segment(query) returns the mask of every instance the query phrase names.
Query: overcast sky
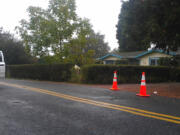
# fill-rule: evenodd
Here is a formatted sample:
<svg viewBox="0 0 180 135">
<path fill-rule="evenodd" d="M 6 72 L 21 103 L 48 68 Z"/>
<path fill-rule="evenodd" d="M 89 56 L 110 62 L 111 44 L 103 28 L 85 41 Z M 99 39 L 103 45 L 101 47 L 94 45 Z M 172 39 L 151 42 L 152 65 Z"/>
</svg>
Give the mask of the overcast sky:
<svg viewBox="0 0 180 135">
<path fill-rule="evenodd" d="M 121 4 L 120 0 L 76 0 L 77 12 L 78 15 L 83 18 L 84 17 L 90 19 L 90 23 L 92 24 L 95 31 L 105 35 L 105 41 L 109 43 L 109 45 L 112 49 L 118 46 L 116 38 L 116 27 L 115 27 L 118 21 L 118 16 L 120 12 Z M 39 6 L 43 8 L 46 8 L 49 0 L 1 0 L 0 9 L 0 19 L 1 19 L 0 23 L 0 27 L 3 27 L 5 31 L 10 31 L 11 33 L 15 33 L 14 30 L 15 26 L 19 25 L 19 21 L 22 19 L 27 19 L 28 17 L 26 10 L 29 6 Z"/>
</svg>

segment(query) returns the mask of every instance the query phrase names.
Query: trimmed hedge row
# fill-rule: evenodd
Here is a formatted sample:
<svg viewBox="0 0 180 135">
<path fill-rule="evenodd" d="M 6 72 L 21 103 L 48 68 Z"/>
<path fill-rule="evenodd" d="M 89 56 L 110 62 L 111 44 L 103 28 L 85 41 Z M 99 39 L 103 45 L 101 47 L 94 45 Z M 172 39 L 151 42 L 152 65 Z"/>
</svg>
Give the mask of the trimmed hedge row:
<svg viewBox="0 0 180 135">
<path fill-rule="evenodd" d="M 126 66 L 108 65 L 87 65 L 82 68 L 82 81 L 83 83 L 100 84 L 112 84 L 113 75 L 113 71 L 116 70 L 118 71 L 118 82 L 121 83 L 137 83 L 141 82 L 142 71 L 146 73 L 146 80 L 148 83 L 167 82 L 173 81 L 180 82 L 180 69 L 176 68 L 163 67 L 147 66 Z"/>
<path fill-rule="evenodd" d="M 147 66 L 148 67 L 138 66 L 127 66 L 121 65 L 123 66 L 111 65 L 87 65 L 82 67 L 81 70 L 81 75 L 76 73 L 77 74 L 73 75 L 72 64 L 60 64 L 46 65 L 43 64 L 39 65 L 15 65 L 7 66 L 7 76 L 11 78 L 28 79 L 42 80 L 59 81 L 72 81 L 73 76 L 75 80 L 76 81 L 84 83 L 97 84 L 112 84 L 114 70 L 118 70 L 118 83 L 139 83 L 141 82 L 141 78 L 142 72 L 146 72 L 146 80 L 148 83 L 167 82 L 180 82 L 180 68 L 160 67 L 154 67 L 156 66 L 151 67 Z"/>
<path fill-rule="evenodd" d="M 71 70 L 73 65 L 71 64 L 59 64 L 47 65 L 43 64 L 39 65 L 33 64 L 30 64 L 26 65 L 11 65 L 7 66 L 7 73 L 6 71 L 7 76 L 11 78 L 28 79 L 42 80 L 59 81 L 69 81 L 71 77 Z"/>
</svg>

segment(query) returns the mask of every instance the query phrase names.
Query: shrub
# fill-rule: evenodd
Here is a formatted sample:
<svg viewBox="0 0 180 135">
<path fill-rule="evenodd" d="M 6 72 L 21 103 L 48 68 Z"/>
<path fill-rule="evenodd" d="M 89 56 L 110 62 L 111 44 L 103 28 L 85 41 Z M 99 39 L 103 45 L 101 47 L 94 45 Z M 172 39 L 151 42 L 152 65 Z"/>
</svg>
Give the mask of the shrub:
<svg viewBox="0 0 180 135">
<path fill-rule="evenodd" d="M 122 66 L 112 65 L 87 65 L 83 67 L 82 68 L 82 82 L 86 83 L 107 84 L 112 84 L 113 75 L 113 71 L 115 70 L 119 71 L 117 72 L 118 76 L 118 83 L 140 83 L 141 79 L 142 72 L 145 72 L 146 74 L 146 81 L 149 83 L 163 82 L 174 81 L 179 81 L 180 79 L 178 79 L 180 76 L 180 69 L 174 68 L 155 66 L 126 66 L 120 65 Z"/>
<path fill-rule="evenodd" d="M 146 72 L 146 81 L 149 83 L 166 82 L 173 81 L 180 82 L 180 68 L 165 67 L 155 66 L 136 66 L 114 65 L 86 65 L 82 67 L 81 66 L 81 71 L 80 75 L 76 70 L 75 71 L 72 64 L 57 64 L 47 65 L 41 64 L 43 65 L 15 65 L 7 66 L 7 76 L 12 78 L 27 79 L 45 80 L 56 81 L 68 81 L 80 83 L 80 82 L 84 83 L 99 84 L 112 84 L 113 78 L 113 73 L 116 69 L 117 70 L 118 78 L 118 83 L 139 83 L 141 82 L 141 78 L 142 72 Z"/>
<path fill-rule="evenodd" d="M 68 81 L 75 83 L 81 83 L 81 76 L 80 72 L 76 70 L 73 68 L 72 67 L 71 74 L 71 79 Z"/>
<path fill-rule="evenodd" d="M 158 60 L 158 64 L 162 66 L 172 66 L 176 67 L 179 66 L 180 61 L 179 63 L 180 59 L 180 58 L 176 56 L 175 57 L 169 58 L 161 58 Z"/>
<path fill-rule="evenodd" d="M 7 73 L 8 77 L 14 78 L 25 79 L 33 79 L 42 80 L 59 81 L 68 81 L 71 77 L 71 71 L 72 65 L 70 64 L 60 64 L 46 65 L 42 64 L 40 65 L 36 65 L 32 64 L 34 65 L 15 65 L 7 66 Z"/>
</svg>

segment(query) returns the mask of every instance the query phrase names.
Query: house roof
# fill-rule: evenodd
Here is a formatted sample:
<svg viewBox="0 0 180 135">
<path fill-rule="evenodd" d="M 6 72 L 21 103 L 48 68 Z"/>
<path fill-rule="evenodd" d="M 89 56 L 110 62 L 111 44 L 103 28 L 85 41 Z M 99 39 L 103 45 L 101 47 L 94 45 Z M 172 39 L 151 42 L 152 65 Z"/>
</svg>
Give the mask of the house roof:
<svg viewBox="0 0 180 135">
<path fill-rule="evenodd" d="M 143 56 L 154 52 L 167 54 L 168 55 L 172 55 L 172 56 L 177 54 L 174 52 L 169 52 L 169 53 L 162 51 L 164 50 L 159 50 L 155 49 L 157 50 L 151 49 L 153 50 L 144 51 L 146 52 L 141 53 L 134 58 L 139 58 Z"/>
<path fill-rule="evenodd" d="M 119 55 L 123 58 L 134 58 L 138 55 L 147 51 L 136 51 L 134 52 L 120 52 Z"/>
<path fill-rule="evenodd" d="M 108 57 L 109 57 L 113 56 L 111 57 L 121 58 L 119 59 L 124 58 L 129 58 L 127 59 L 132 58 L 139 58 L 144 56 L 145 55 L 155 52 L 162 53 L 170 55 L 173 55 L 171 56 L 178 54 L 174 52 L 171 52 L 167 53 L 162 50 L 149 50 L 147 51 L 142 51 L 128 52 L 119 52 L 119 54 L 108 54 L 98 59 L 99 60 L 103 60 Z"/>
<path fill-rule="evenodd" d="M 98 60 L 102 60 L 108 57 L 112 57 L 111 56 L 118 58 L 122 58 L 122 56 L 115 54 L 108 54 L 100 58 L 98 58 Z"/>
</svg>

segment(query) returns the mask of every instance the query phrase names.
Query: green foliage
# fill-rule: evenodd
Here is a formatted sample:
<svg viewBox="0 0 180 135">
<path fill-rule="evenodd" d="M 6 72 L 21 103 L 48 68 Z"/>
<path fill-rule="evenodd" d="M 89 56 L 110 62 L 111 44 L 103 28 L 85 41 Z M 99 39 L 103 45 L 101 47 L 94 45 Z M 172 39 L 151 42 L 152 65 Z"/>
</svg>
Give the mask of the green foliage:
<svg viewBox="0 0 180 135">
<path fill-rule="evenodd" d="M 141 82 L 141 78 L 142 72 L 146 72 L 146 79 L 147 83 L 165 82 L 172 81 L 180 81 L 180 79 L 177 78 L 180 77 L 180 69 L 165 67 L 153 67 L 133 66 L 129 66 L 105 65 L 87 65 L 82 67 L 82 82 L 86 83 L 99 84 L 112 84 L 113 76 L 113 71 L 117 70 L 118 72 L 118 83 L 139 83 Z"/>
<path fill-rule="evenodd" d="M 81 75 L 79 71 L 73 68 L 72 67 L 71 73 L 71 77 L 70 82 L 77 83 L 81 83 Z"/>
<path fill-rule="evenodd" d="M 148 19 L 147 24 L 148 32 L 147 30 L 148 35 L 147 36 L 152 43 L 156 44 L 157 47 L 160 48 L 167 50 L 176 50 L 179 46 L 180 48 L 180 28 L 179 23 L 180 25 L 180 18 L 179 20 L 180 14 L 180 4 L 179 0 L 158 0 L 154 1 L 150 0 L 147 0 L 146 5 L 147 5 Z"/>
<path fill-rule="evenodd" d="M 42 56 L 44 57 L 40 57 L 37 62 L 39 64 L 55 64 L 62 63 L 62 62 L 58 56 Z"/>
<path fill-rule="evenodd" d="M 119 54 L 119 49 L 118 48 L 114 48 L 110 53 L 115 54 Z"/>
<path fill-rule="evenodd" d="M 178 57 L 174 57 L 170 58 L 161 58 L 158 60 L 158 64 L 162 66 L 172 66 L 176 67 L 180 65 L 180 58 Z"/>
<path fill-rule="evenodd" d="M 43 80 L 56 81 L 68 81 L 71 77 L 71 72 L 72 64 L 54 64 L 52 65 L 42 64 L 40 65 L 15 65 L 7 66 L 7 73 L 8 77 L 12 78 L 27 79 Z"/>
<path fill-rule="evenodd" d="M 89 42 L 87 39 L 92 32 L 91 25 L 89 24 L 89 20 L 88 20 L 84 19 L 86 20 L 81 21 L 81 26 L 78 32 L 77 38 L 73 39 L 68 43 L 64 46 L 64 52 L 65 56 L 64 61 L 79 65 L 80 66 L 86 64 L 93 64 L 94 62 L 94 58 L 93 60 L 94 54 L 94 50 L 86 49 Z"/>
<path fill-rule="evenodd" d="M 94 63 L 94 58 L 96 58 L 105 55 L 110 49 L 107 43 L 104 42 L 104 35 L 99 34 L 94 32 L 90 23 L 88 19 L 82 19 L 76 15 L 76 11 L 75 0 L 49 0 L 49 5 L 47 9 L 43 9 L 39 7 L 29 7 L 28 9 L 29 17 L 29 21 L 21 20 L 21 27 L 16 27 L 25 45 L 26 49 L 30 54 L 39 58 L 40 63 L 48 63 L 65 62 L 69 62 L 80 65 L 85 64 L 90 64 Z M 55 56 L 49 56 L 53 54 Z"/>
<path fill-rule="evenodd" d="M 172 68 L 170 72 L 170 80 L 177 81 L 175 82 L 180 82 L 180 68 Z"/>
<path fill-rule="evenodd" d="M 104 35 L 99 34 L 101 33 L 96 33 L 92 31 L 86 39 L 87 41 L 85 48 L 86 53 L 88 50 L 94 50 L 94 58 L 99 58 L 107 54 L 107 52 L 108 54 L 110 50 L 110 46 L 109 48 L 108 43 L 104 42 Z"/>
<path fill-rule="evenodd" d="M 166 50 L 176 50 L 180 45 L 180 25 L 179 27 L 180 21 L 179 17 L 180 13 L 180 4 L 179 0 L 131 0 L 123 2 L 123 3 L 119 17 L 119 19 L 117 27 L 117 38 L 119 43 L 119 47 L 121 51 L 135 51 L 147 49 L 149 47 L 150 43 L 154 43 L 156 46 L 158 48 Z"/>
<path fill-rule="evenodd" d="M 27 64 L 34 63 L 36 60 L 25 52 L 25 49 L 22 43 L 14 38 L 10 33 L 6 32 L 5 33 L 1 27 L 0 29 L 0 50 L 2 50 L 5 58 L 5 63 L 9 65 L 14 64 Z"/>
<path fill-rule="evenodd" d="M 65 57 L 64 62 L 67 63 L 71 63 L 76 64 L 80 66 L 86 64 L 93 64 L 95 62 L 93 58 L 94 54 L 94 50 L 88 50 L 88 52 L 84 52 L 84 48 L 79 45 L 73 44 L 71 44 L 72 46 L 69 45 L 67 46 L 72 48 L 69 48 L 68 55 Z"/>
<path fill-rule="evenodd" d="M 180 68 L 160 67 L 149 67 L 135 66 L 131 66 L 103 65 L 86 65 L 81 68 L 81 72 L 78 71 L 74 69 L 72 64 L 53 64 L 49 65 L 45 64 L 40 64 L 42 65 L 15 65 L 7 66 L 7 77 L 13 78 L 26 79 L 44 80 L 55 81 L 67 81 L 79 83 L 103 84 L 112 84 L 113 77 L 113 73 L 116 69 L 118 72 L 118 83 L 140 83 L 141 81 L 141 74 L 142 72 L 146 72 L 146 82 L 148 83 L 165 82 L 173 81 L 180 82 Z"/>
<path fill-rule="evenodd" d="M 32 6 L 28 8 L 29 18 L 29 22 L 25 20 L 21 20 L 21 26 L 17 28 L 26 46 L 28 51 L 30 51 L 32 55 L 37 56 L 45 56 L 49 54 L 49 48 L 51 48 L 51 52 L 55 54 L 61 53 L 62 52 L 63 44 L 71 39 L 75 31 L 78 24 L 77 20 L 78 20 L 77 16 L 75 12 L 75 1 L 73 0 L 50 0 L 49 3 L 48 9 L 43 9 L 39 7 L 32 7 Z"/>
<path fill-rule="evenodd" d="M 149 46 L 149 44 L 144 41 L 146 34 L 145 20 L 143 19 L 146 19 L 146 14 L 144 5 L 144 1 L 138 0 L 131 0 L 123 2 L 120 15 L 119 14 L 119 19 L 117 27 L 117 33 L 116 37 L 118 40 L 119 46 L 119 50 L 122 51 L 139 51 L 147 49 Z"/>
</svg>

